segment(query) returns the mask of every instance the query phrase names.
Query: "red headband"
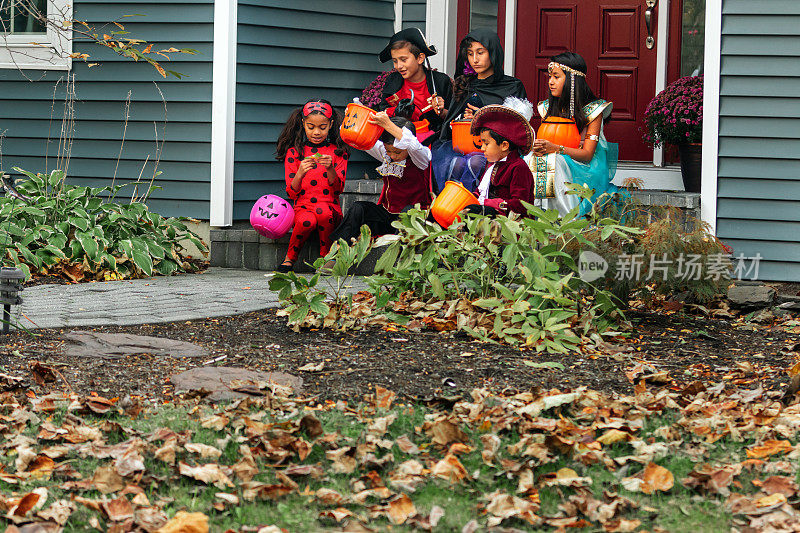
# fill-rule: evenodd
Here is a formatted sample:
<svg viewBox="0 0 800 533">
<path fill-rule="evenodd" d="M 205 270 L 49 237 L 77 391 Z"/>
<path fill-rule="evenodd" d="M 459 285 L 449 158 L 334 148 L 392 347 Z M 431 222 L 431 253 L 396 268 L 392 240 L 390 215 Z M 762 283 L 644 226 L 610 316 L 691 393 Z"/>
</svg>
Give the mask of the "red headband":
<svg viewBox="0 0 800 533">
<path fill-rule="evenodd" d="M 318 112 L 325 116 L 326 118 L 331 119 L 332 117 L 332 108 L 329 104 L 317 101 L 313 101 L 305 104 L 303 108 L 303 116 L 305 117 L 309 116 L 313 112 Z"/>
</svg>

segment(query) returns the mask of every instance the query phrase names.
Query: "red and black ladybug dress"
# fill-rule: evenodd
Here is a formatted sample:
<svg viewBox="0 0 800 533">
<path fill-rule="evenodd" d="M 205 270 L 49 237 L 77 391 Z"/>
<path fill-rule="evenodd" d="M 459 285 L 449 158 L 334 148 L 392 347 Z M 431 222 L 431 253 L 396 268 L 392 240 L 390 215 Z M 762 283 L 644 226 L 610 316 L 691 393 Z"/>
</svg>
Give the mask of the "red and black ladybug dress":
<svg viewBox="0 0 800 533">
<path fill-rule="evenodd" d="M 320 255 L 325 256 L 330 249 L 332 243 L 330 235 L 342 220 L 342 211 L 338 200 L 344 186 L 347 164 L 347 153 L 340 156 L 334 153 L 335 148 L 334 144 L 314 145 L 307 142 L 303 149 L 303 156 L 299 158 L 295 148 L 289 148 L 285 158 L 285 169 L 286 191 L 289 197 L 294 203 L 295 219 L 286 258 L 295 263 L 303 244 L 314 230 L 318 230 L 320 242 Z M 337 179 L 333 185 L 329 185 L 326 173 L 326 168 L 319 163 L 302 177 L 300 192 L 292 189 L 291 184 L 303 158 L 313 157 L 318 154 L 331 156 Z"/>
</svg>

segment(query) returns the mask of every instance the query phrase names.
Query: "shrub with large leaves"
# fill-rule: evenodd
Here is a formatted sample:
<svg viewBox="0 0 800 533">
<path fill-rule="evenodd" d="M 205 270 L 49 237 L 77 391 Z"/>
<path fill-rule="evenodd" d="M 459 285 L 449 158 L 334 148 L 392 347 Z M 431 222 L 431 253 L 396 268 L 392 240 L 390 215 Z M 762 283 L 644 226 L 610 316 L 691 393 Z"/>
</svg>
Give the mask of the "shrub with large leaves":
<svg viewBox="0 0 800 533">
<path fill-rule="evenodd" d="M 6 265 L 12 264 L 23 270 L 28 278 L 33 274 L 61 276 L 74 280 L 88 279 L 123 279 L 196 270 L 196 266 L 188 261 L 186 243 L 191 241 L 205 256 L 207 248 L 198 235 L 189 229 L 186 218 L 167 218 L 150 211 L 143 201 L 118 202 L 114 200 L 122 185 L 99 187 L 74 186 L 65 182 L 63 171 L 56 170 L 47 175 L 14 169 L 28 177 L 17 182 L 16 187 L 22 197 L 7 194 L 0 199 L 0 256 Z M 151 187 L 144 199 L 155 188 Z"/>
</svg>

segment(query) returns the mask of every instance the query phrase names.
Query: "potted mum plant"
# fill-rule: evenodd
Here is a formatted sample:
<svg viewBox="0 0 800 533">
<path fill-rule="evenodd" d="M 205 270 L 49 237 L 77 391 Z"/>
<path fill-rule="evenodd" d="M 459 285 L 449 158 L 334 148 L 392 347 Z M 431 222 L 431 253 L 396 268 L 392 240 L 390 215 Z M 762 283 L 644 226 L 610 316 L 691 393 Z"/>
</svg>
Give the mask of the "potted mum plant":
<svg viewBox="0 0 800 533">
<path fill-rule="evenodd" d="M 669 85 L 650 102 L 645 113 L 645 129 L 644 140 L 656 146 L 668 144 L 677 146 L 680 154 L 681 169 L 685 190 L 691 192 L 700 192 L 700 183 L 702 160 L 703 83 L 703 76 L 695 76 L 681 78 Z"/>
<path fill-rule="evenodd" d="M 364 89 L 360 98 L 360 102 L 367 107 L 373 108 L 380 103 L 382 91 L 388 77 L 394 70 L 390 70 L 380 74 Z"/>
</svg>

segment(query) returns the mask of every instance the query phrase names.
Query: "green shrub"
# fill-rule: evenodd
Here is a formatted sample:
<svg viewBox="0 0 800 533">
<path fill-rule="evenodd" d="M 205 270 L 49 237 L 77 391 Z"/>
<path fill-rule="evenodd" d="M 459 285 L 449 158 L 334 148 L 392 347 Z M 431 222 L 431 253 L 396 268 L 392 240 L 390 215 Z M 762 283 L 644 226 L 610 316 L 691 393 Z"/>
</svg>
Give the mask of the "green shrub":
<svg viewBox="0 0 800 533">
<path fill-rule="evenodd" d="M 6 195 L 0 199 L 0 257 L 23 270 L 28 278 L 34 273 L 67 277 L 76 281 L 86 277 L 93 279 L 122 279 L 195 270 L 195 266 L 187 260 L 185 247 L 180 243 L 189 241 L 206 255 L 208 247 L 185 224 L 187 218 L 166 218 L 150 211 L 143 201 L 121 203 L 112 201 L 123 186 L 103 187 L 86 187 L 67 184 L 62 171 L 56 170 L 47 175 L 14 169 L 28 177 L 16 183 L 17 190 L 28 199 L 23 200 Z M 146 196 L 156 187 L 151 187 Z"/>
<path fill-rule="evenodd" d="M 656 295 L 687 293 L 687 301 L 705 303 L 724 291 L 730 281 L 731 262 L 729 256 L 731 250 L 711 233 L 706 223 L 674 207 L 642 206 L 634 199 L 629 198 L 619 202 L 607 204 L 602 216 L 624 220 L 626 225 L 639 229 L 638 233 L 626 238 L 601 239 L 596 228 L 585 235 L 597 245 L 597 253 L 609 261 L 611 268 L 605 277 L 596 283 L 612 292 L 626 303 L 633 296 L 649 302 Z M 630 278 L 620 273 L 613 265 L 621 258 L 628 262 L 628 270 L 632 261 L 641 262 L 640 275 Z M 573 245 L 569 251 L 574 257 L 580 251 Z"/>
<path fill-rule="evenodd" d="M 615 237 L 630 238 L 632 230 L 609 218 L 593 221 L 572 217 L 561 219 L 556 211 L 547 211 L 528 205 L 530 217 L 524 218 L 499 216 L 495 218 L 471 215 L 445 229 L 426 220 L 424 211 L 412 211 L 402 215 L 395 225 L 399 230 L 400 239 L 389 246 L 376 265 L 376 274 L 366 280 L 373 290 L 379 303 L 402 302 L 392 307 L 394 312 L 403 312 L 410 295 L 422 301 L 434 299 L 451 303 L 437 318 L 453 318 L 457 328 L 483 340 L 495 340 L 534 347 L 538 350 L 563 351 L 574 348 L 594 335 L 612 331 L 622 318 L 612 293 L 579 280 L 575 259 L 564 250 L 571 244 L 591 248 L 597 245 L 584 237 L 590 225 L 598 227 L 602 241 Z"/>
</svg>

